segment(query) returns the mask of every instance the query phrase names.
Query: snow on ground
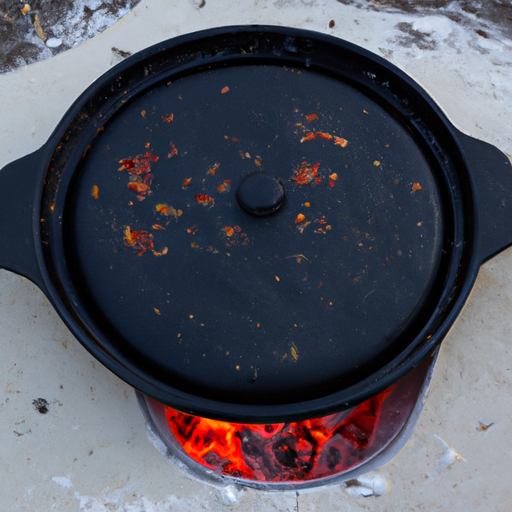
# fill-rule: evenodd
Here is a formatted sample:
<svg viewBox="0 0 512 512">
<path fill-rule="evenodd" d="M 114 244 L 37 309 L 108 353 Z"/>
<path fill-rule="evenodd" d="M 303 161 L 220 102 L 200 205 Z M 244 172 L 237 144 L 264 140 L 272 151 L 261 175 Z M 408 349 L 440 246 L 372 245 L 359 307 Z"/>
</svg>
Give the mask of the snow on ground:
<svg viewBox="0 0 512 512">
<path fill-rule="evenodd" d="M 56 2 L 37 0 L 28 0 L 28 3 L 11 0 L 0 0 L 0 73 L 10 71 L 28 64 L 49 58 L 56 54 L 71 48 L 102 32 L 128 13 L 141 0 L 67 0 Z M 30 8 L 23 14 L 21 9 L 27 4 Z"/>
</svg>

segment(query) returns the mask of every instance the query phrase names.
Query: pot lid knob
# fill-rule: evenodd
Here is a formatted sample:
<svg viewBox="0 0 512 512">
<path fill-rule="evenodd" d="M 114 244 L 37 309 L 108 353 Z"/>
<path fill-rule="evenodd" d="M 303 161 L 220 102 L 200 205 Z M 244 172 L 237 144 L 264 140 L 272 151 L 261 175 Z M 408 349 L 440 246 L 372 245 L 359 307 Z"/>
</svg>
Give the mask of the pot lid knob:
<svg viewBox="0 0 512 512">
<path fill-rule="evenodd" d="M 237 188 L 236 197 L 239 204 L 247 213 L 257 216 L 267 216 L 272 214 L 278 210 L 284 201 L 285 193 L 282 183 L 275 177 L 265 172 L 260 171 L 248 175 L 242 179 Z"/>
</svg>

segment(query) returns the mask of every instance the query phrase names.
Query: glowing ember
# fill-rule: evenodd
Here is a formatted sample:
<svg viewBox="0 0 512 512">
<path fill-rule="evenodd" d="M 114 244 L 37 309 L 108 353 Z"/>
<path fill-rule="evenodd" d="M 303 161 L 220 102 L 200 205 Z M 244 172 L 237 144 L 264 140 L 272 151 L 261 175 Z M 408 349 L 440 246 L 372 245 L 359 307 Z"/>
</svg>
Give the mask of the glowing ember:
<svg viewBox="0 0 512 512">
<path fill-rule="evenodd" d="M 166 415 L 171 431 L 184 450 L 193 460 L 218 473 L 228 476 L 257 481 L 277 482 L 314 480 L 343 472 L 361 463 L 367 456 L 365 452 L 374 442 L 383 403 L 392 391 L 392 387 L 358 405 L 347 417 L 343 412 L 320 418 L 289 423 L 260 425 L 231 423 L 193 416 L 166 407 Z"/>
</svg>

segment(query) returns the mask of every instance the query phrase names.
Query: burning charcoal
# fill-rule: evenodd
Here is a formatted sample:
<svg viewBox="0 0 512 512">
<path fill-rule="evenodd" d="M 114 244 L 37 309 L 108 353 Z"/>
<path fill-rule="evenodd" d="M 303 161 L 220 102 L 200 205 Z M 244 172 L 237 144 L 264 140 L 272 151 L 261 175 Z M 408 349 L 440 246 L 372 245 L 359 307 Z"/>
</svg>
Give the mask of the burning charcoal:
<svg viewBox="0 0 512 512">
<path fill-rule="evenodd" d="M 348 470 L 367 457 L 373 446 L 383 403 L 394 388 L 389 389 L 362 403 L 349 413 L 340 413 L 318 418 L 290 423 L 260 425 L 231 423 L 192 416 L 166 407 L 166 411 L 169 427 L 187 455 L 199 463 L 220 474 L 248 480 L 263 482 L 283 481 L 305 481 L 318 479 Z"/>
</svg>

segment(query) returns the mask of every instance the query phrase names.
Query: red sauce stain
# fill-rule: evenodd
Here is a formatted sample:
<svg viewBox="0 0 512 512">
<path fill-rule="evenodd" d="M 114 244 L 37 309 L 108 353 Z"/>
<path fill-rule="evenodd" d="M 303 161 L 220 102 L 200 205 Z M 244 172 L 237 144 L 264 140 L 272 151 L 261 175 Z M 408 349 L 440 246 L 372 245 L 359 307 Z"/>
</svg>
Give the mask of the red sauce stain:
<svg viewBox="0 0 512 512">
<path fill-rule="evenodd" d="M 301 143 L 305 141 L 312 140 L 315 138 L 315 133 L 313 132 L 308 132 L 307 134 L 302 137 L 300 141 Z"/>
<path fill-rule="evenodd" d="M 231 182 L 232 184 L 232 180 L 226 180 L 216 188 L 220 192 L 226 192 L 230 187 Z"/>
<path fill-rule="evenodd" d="M 216 163 L 208 170 L 208 174 L 213 175 L 211 176 L 215 175 L 215 174 L 217 170 L 220 166 L 220 164 L 219 163 Z"/>
<path fill-rule="evenodd" d="M 301 186 L 310 184 L 314 181 L 320 179 L 317 177 L 319 166 L 319 162 L 314 165 L 309 164 L 304 161 L 298 169 L 294 171 L 294 174 L 292 178 L 294 185 Z"/>
<path fill-rule="evenodd" d="M 203 194 L 196 194 L 195 197 L 196 201 L 201 204 L 212 204 L 214 203 L 214 199 L 211 197 L 207 195 Z"/>
<path fill-rule="evenodd" d="M 321 138 L 327 140 L 332 140 L 333 138 L 334 137 L 330 134 L 323 132 L 317 131 L 315 134 L 316 137 Z"/>
<path fill-rule="evenodd" d="M 422 189 L 422 186 L 418 183 L 414 183 L 411 190 L 411 193 L 415 193 L 417 191 Z"/>
<path fill-rule="evenodd" d="M 168 154 L 168 158 L 171 158 L 177 155 L 178 155 L 178 151 L 174 143 L 172 141 L 171 143 L 171 152 Z"/>
<path fill-rule="evenodd" d="M 334 136 L 328 133 L 320 131 L 313 131 L 305 134 L 300 140 L 301 143 L 307 141 L 314 140 L 312 139 L 320 138 L 326 140 L 334 140 L 334 144 L 342 147 L 346 147 L 348 145 L 348 141 L 341 137 Z"/>
<path fill-rule="evenodd" d="M 140 154 L 133 158 L 123 159 L 118 162 L 122 165 L 118 170 L 120 171 L 127 170 L 128 173 L 134 175 L 140 175 L 149 173 L 151 170 L 151 164 L 158 161 L 160 157 L 152 155 L 151 151 L 146 151 L 146 154 Z"/>
<path fill-rule="evenodd" d="M 126 246 L 131 247 L 139 251 L 137 256 L 142 256 L 148 249 L 152 250 L 154 247 L 153 239 L 153 235 L 144 230 L 138 231 L 134 231 L 128 225 L 125 228 L 123 240 L 124 240 Z"/>
<path fill-rule="evenodd" d="M 348 141 L 345 139 L 341 137 L 336 137 L 335 135 L 334 140 L 335 145 L 338 145 L 342 147 L 346 147 L 348 145 Z"/>
<path fill-rule="evenodd" d="M 128 182 L 127 186 L 129 189 L 134 191 L 138 194 L 136 198 L 140 201 L 143 201 L 147 196 L 151 195 L 151 192 L 150 187 L 148 184 L 138 181 Z"/>
</svg>

